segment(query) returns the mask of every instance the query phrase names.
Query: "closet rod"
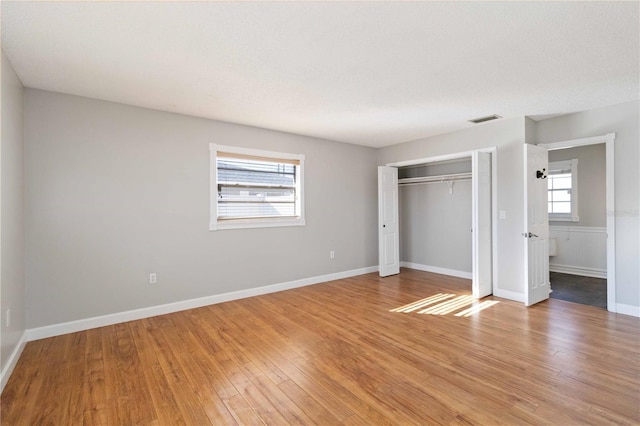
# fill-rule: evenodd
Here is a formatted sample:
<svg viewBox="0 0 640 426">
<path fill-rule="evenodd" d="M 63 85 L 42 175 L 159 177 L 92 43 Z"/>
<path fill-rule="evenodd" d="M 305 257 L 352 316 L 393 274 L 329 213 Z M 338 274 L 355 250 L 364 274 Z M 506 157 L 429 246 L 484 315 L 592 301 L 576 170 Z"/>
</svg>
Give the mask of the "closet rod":
<svg viewBox="0 0 640 426">
<path fill-rule="evenodd" d="M 462 173 L 443 175 L 421 177 L 411 178 L 406 178 L 398 179 L 398 183 L 401 185 L 406 185 L 426 183 L 432 183 L 453 181 L 466 180 L 470 180 L 473 174 L 469 172 L 467 173 Z"/>
</svg>

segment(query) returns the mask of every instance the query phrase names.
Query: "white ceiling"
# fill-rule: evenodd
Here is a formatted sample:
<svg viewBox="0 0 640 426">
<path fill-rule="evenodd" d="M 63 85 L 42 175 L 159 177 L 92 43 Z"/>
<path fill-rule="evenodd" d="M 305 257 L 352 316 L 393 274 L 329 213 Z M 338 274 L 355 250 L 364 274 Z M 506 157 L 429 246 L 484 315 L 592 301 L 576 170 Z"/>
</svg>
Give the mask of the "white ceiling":
<svg viewBox="0 0 640 426">
<path fill-rule="evenodd" d="M 639 99 L 640 85 L 640 19 L 638 2 L 172 2 L 2 2 L 2 47 L 25 86 L 376 147 L 403 142 L 472 126 L 466 120 L 495 113 L 505 117 L 563 114 Z"/>
</svg>

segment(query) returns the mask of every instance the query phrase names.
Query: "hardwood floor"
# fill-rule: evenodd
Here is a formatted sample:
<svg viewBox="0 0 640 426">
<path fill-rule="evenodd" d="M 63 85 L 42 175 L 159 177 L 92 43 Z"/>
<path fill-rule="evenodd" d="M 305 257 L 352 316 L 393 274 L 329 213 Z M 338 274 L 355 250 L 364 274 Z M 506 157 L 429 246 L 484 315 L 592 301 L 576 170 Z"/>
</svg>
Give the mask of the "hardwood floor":
<svg viewBox="0 0 640 426">
<path fill-rule="evenodd" d="M 640 420 L 640 319 L 553 299 L 526 309 L 522 304 L 489 297 L 475 304 L 477 311 L 469 310 L 470 283 L 465 280 L 405 269 L 399 275 L 382 279 L 372 274 L 36 341 L 28 343 L 2 395 L 1 411 L 3 425 L 232 424 L 455 424 L 638 424 Z"/>
</svg>

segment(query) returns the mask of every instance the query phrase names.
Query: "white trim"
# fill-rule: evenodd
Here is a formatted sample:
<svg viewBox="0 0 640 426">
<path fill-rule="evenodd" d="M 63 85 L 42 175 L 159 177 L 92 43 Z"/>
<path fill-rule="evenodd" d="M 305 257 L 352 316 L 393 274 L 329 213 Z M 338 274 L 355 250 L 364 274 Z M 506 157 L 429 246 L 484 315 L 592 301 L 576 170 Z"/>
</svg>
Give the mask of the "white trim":
<svg viewBox="0 0 640 426">
<path fill-rule="evenodd" d="M 640 317 L 640 307 L 636 306 L 629 305 L 623 304 L 617 304 L 616 307 L 616 312 L 619 314 L 629 315 L 631 316 Z"/>
<path fill-rule="evenodd" d="M 262 150 L 257 149 L 220 145 L 212 143 L 209 144 L 210 156 L 210 178 L 209 176 L 210 188 L 209 192 L 210 198 L 210 217 L 209 230 L 213 231 L 229 229 L 242 229 L 276 227 L 301 226 L 306 226 L 305 216 L 304 187 L 304 168 L 305 155 Z M 299 165 L 297 167 L 299 174 L 296 184 L 296 194 L 298 198 L 298 209 L 296 218 L 283 218 L 277 217 L 271 218 L 243 219 L 218 221 L 218 208 L 217 197 L 213 194 L 217 194 L 217 152 L 219 151 L 228 153 L 288 160 L 299 160 Z"/>
<path fill-rule="evenodd" d="M 387 163 L 386 166 L 393 167 L 400 167 L 431 163 L 434 162 L 466 158 L 471 158 L 474 151 L 466 151 L 457 153 L 438 156 L 403 161 L 391 163 Z M 486 149 L 482 149 L 478 151 L 486 152 Z M 495 147 L 491 147 L 490 149 L 495 149 Z"/>
<path fill-rule="evenodd" d="M 26 341 L 31 341 L 121 323 L 200 307 L 235 300 L 286 290 L 334 280 L 342 279 L 379 271 L 377 266 L 368 267 L 313 277 L 292 281 L 253 288 L 198 298 L 133 310 L 84 319 L 40 327 L 26 330 Z"/>
<path fill-rule="evenodd" d="M 568 140 L 563 141 L 542 143 L 538 143 L 538 145 L 547 147 L 548 151 L 571 148 L 581 146 L 593 145 L 597 144 L 613 142 L 615 139 L 616 133 L 609 133 L 604 135 L 592 137 Z"/>
<path fill-rule="evenodd" d="M 571 232 L 592 233 L 606 233 L 607 229 L 606 227 L 596 227 L 574 226 L 550 225 L 548 229 L 559 232 Z"/>
<path fill-rule="evenodd" d="M 550 264 L 549 268 L 550 272 L 564 273 L 574 275 L 607 279 L 607 271 L 604 269 L 579 267 L 567 265 Z M 550 283 L 553 289 L 553 282 Z"/>
<path fill-rule="evenodd" d="M 606 148 L 606 206 L 607 216 L 606 220 L 607 240 L 607 309 L 611 312 L 617 312 L 620 306 L 625 306 L 616 303 L 615 256 L 615 198 L 614 151 L 615 133 L 609 133 L 604 135 L 592 137 L 562 141 L 537 144 L 547 147 L 548 150 L 554 150 L 563 149 L 580 146 L 592 145 L 604 143 Z"/>
<path fill-rule="evenodd" d="M 492 182 L 492 263 L 492 269 L 493 285 L 492 292 L 494 296 L 498 288 L 498 230 L 498 218 L 499 216 L 497 199 L 498 189 L 498 183 L 497 179 L 498 173 L 498 152 L 496 147 L 492 147 L 489 152 L 491 152 L 492 174 L 491 178 Z"/>
<path fill-rule="evenodd" d="M 11 375 L 22 353 L 27 342 L 27 332 L 25 331 L 21 336 L 13 350 L 8 358 L 6 363 L 0 374 L 0 394 L 1 394 Z"/>
<path fill-rule="evenodd" d="M 399 266 L 406 268 L 428 272 L 445 275 L 472 280 L 472 273 L 470 272 L 455 270 L 433 266 L 401 261 Z"/>
<path fill-rule="evenodd" d="M 280 227 L 303 226 L 307 225 L 304 219 L 274 218 L 269 219 L 260 219 L 234 220 L 222 221 L 210 224 L 210 231 L 233 229 L 244 229 L 259 228 Z"/>
<path fill-rule="evenodd" d="M 523 293 L 520 293 L 506 290 L 498 289 L 494 289 L 493 296 L 514 301 L 517 302 L 523 303 L 525 302 L 525 298 Z"/>
<path fill-rule="evenodd" d="M 245 155 L 263 157 L 268 157 L 292 160 L 305 160 L 305 154 L 294 154 L 263 150 L 233 146 L 228 146 L 211 143 L 209 145 L 210 151 L 215 152 L 221 151 L 228 153 Z"/>
<path fill-rule="evenodd" d="M 614 147 L 615 134 L 609 134 L 606 141 L 606 202 L 607 216 L 606 220 L 607 236 L 607 306 L 609 311 L 617 313 L 619 309 L 616 300 L 616 281 L 615 276 L 616 272 L 615 237 L 615 215 L 610 213 L 615 212 L 615 200 Z"/>
<path fill-rule="evenodd" d="M 210 165 L 209 163 L 210 173 L 209 181 L 210 185 L 209 187 L 210 209 L 210 219 L 209 230 L 217 230 L 217 219 L 218 215 L 217 204 L 217 198 L 212 195 L 217 191 L 217 169 L 216 165 L 217 159 L 217 152 L 215 144 L 210 144 Z"/>
</svg>

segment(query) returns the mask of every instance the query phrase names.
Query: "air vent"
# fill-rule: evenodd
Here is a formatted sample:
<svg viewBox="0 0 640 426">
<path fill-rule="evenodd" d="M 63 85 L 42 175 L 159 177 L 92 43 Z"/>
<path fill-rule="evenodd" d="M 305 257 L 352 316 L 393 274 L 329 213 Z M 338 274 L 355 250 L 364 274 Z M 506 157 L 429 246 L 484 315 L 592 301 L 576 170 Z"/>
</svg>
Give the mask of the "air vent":
<svg viewBox="0 0 640 426">
<path fill-rule="evenodd" d="M 495 114 L 489 116 L 478 118 L 470 120 L 468 121 L 477 124 L 493 120 L 498 119 L 503 117 L 500 116 Z"/>
</svg>

